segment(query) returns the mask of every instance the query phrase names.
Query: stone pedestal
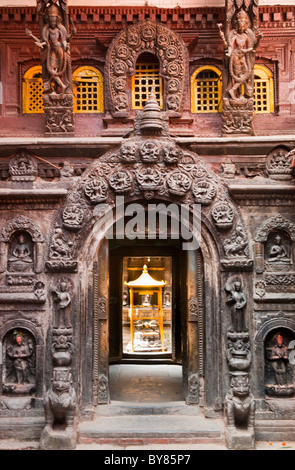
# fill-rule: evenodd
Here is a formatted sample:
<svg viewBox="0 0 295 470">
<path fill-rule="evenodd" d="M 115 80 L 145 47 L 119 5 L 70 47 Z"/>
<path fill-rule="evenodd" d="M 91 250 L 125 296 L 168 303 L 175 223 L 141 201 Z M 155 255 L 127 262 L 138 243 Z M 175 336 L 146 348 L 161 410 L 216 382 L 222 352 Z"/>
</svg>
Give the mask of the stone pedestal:
<svg viewBox="0 0 295 470">
<path fill-rule="evenodd" d="M 45 119 L 46 123 L 45 128 L 45 133 L 48 135 L 56 136 L 56 135 L 60 136 L 64 134 L 68 135 L 74 133 L 74 121 L 73 102 L 73 98 L 72 94 L 58 94 L 54 92 L 43 96 L 44 102 Z"/>
<path fill-rule="evenodd" d="M 72 450 L 76 448 L 77 444 L 77 430 L 73 427 L 68 427 L 65 431 L 63 428 L 55 430 L 48 426 L 46 426 L 43 431 L 41 435 L 40 442 L 40 448 L 44 450 Z"/>
<path fill-rule="evenodd" d="M 234 450 L 248 450 L 255 449 L 254 428 L 242 429 L 238 429 L 234 427 L 227 427 L 225 434 L 226 444 L 229 449 Z"/>
</svg>

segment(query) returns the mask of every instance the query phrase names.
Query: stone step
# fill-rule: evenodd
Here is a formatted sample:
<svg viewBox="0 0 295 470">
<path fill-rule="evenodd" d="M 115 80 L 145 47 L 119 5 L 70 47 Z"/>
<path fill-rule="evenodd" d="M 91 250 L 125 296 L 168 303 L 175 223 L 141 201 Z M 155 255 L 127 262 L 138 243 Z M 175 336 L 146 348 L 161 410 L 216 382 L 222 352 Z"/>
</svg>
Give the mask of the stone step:
<svg viewBox="0 0 295 470">
<path fill-rule="evenodd" d="M 187 414 L 183 415 L 179 414 L 174 415 L 170 414 L 163 416 L 163 414 L 145 414 L 136 414 L 109 416 L 96 415 L 95 420 L 80 422 L 78 434 L 80 442 L 97 442 L 100 440 L 112 442 L 119 439 L 125 439 L 134 440 L 143 438 L 146 439 L 164 439 L 169 440 L 174 439 L 194 439 L 198 441 L 207 440 L 214 442 L 223 442 L 224 436 L 224 422 L 220 419 L 209 419 L 200 414 Z"/>
<path fill-rule="evenodd" d="M 103 416 L 137 415 L 165 415 L 169 414 L 174 415 L 191 415 L 198 416 L 202 414 L 198 406 L 190 405 L 186 405 L 184 401 L 162 402 L 155 402 L 137 403 L 121 401 L 112 401 L 112 403 L 108 405 L 98 405 L 96 413 L 96 417 Z"/>
<path fill-rule="evenodd" d="M 262 441 L 295 441 L 295 424 L 294 420 L 256 420 L 255 427 L 255 439 Z"/>
</svg>

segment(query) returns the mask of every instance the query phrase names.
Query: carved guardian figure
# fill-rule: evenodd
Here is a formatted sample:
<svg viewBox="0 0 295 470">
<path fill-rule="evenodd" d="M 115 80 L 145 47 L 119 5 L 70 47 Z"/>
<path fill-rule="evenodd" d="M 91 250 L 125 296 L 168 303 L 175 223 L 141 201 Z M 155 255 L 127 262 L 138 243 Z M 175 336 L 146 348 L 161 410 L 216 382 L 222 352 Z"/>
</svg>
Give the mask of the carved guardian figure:
<svg viewBox="0 0 295 470">
<path fill-rule="evenodd" d="M 233 375 L 231 379 L 231 391 L 226 395 L 225 408 L 226 416 L 229 428 L 236 428 L 243 427 L 248 429 L 254 427 L 255 411 L 255 401 L 250 391 L 248 377 L 245 373 L 241 375 Z"/>
</svg>

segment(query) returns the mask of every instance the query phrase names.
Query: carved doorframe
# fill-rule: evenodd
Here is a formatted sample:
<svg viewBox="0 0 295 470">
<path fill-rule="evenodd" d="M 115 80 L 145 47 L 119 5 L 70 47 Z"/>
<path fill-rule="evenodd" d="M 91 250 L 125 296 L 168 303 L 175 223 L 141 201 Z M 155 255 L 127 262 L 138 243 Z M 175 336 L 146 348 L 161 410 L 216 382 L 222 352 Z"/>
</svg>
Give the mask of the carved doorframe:
<svg viewBox="0 0 295 470">
<path fill-rule="evenodd" d="M 184 388 L 185 397 L 187 404 L 198 404 L 204 407 L 204 413 L 210 416 L 217 410 L 221 402 L 224 391 L 222 381 L 223 372 L 222 337 L 221 325 L 223 312 L 220 296 L 220 265 L 219 254 L 216 242 L 205 225 L 202 223 L 202 236 L 199 250 L 193 251 L 188 255 L 187 274 L 183 282 L 187 282 L 188 286 L 185 305 L 181 306 L 186 310 L 183 317 L 187 319 L 184 326 L 186 330 L 185 338 L 187 342 L 185 349 Z M 93 339 L 92 352 L 93 356 L 92 375 L 92 406 L 110 403 L 109 380 L 109 274 L 107 267 L 109 262 L 109 248 L 107 239 L 95 240 L 95 235 L 92 231 L 91 252 L 86 258 L 93 260 L 93 265 L 90 269 L 89 286 L 84 286 L 91 294 L 92 300 L 92 335 Z"/>
</svg>

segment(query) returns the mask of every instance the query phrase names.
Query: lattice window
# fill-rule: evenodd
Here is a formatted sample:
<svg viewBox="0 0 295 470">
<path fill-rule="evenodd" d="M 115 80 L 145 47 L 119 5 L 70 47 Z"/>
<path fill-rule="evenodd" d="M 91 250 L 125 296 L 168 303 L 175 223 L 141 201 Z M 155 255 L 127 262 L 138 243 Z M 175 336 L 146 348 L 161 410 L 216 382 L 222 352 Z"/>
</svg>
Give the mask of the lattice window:
<svg viewBox="0 0 295 470">
<path fill-rule="evenodd" d="M 163 109 L 163 84 L 162 79 L 159 74 L 159 64 L 155 63 L 138 63 L 136 66 L 136 74 L 132 78 L 132 109 L 142 109 L 145 105 L 151 91 L 153 90 L 159 105 Z"/>
<path fill-rule="evenodd" d="M 43 89 L 42 70 L 42 66 L 36 66 L 31 68 L 25 73 L 23 81 L 23 113 L 44 113 L 43 98 Z"/>
<path fill-rule="evenodd" d="M 265 67 L 258 65 L 254 65 L 254 110 L 256 114 L 269 113 L 274 112 L 274 103 L 273 82 L 272 75 L 270 71 Z"/>
<path fill-rule="evenodd" d="M 102 73 L 93 67 L 79 67 L 73 74 L 74 94 L 74 112 L 79 113 L 104 113 L 104 103 L 103 80 Z"/>
<path fill-rule="evenodd" d="M 200 68 L 195 71 L 191 78 L 191 112 L 196 113 L 216 113 L 221 111 L 222 107 L 222 76 L 220 71 L 215 67 L 206 66 Z"/>
</svg>

